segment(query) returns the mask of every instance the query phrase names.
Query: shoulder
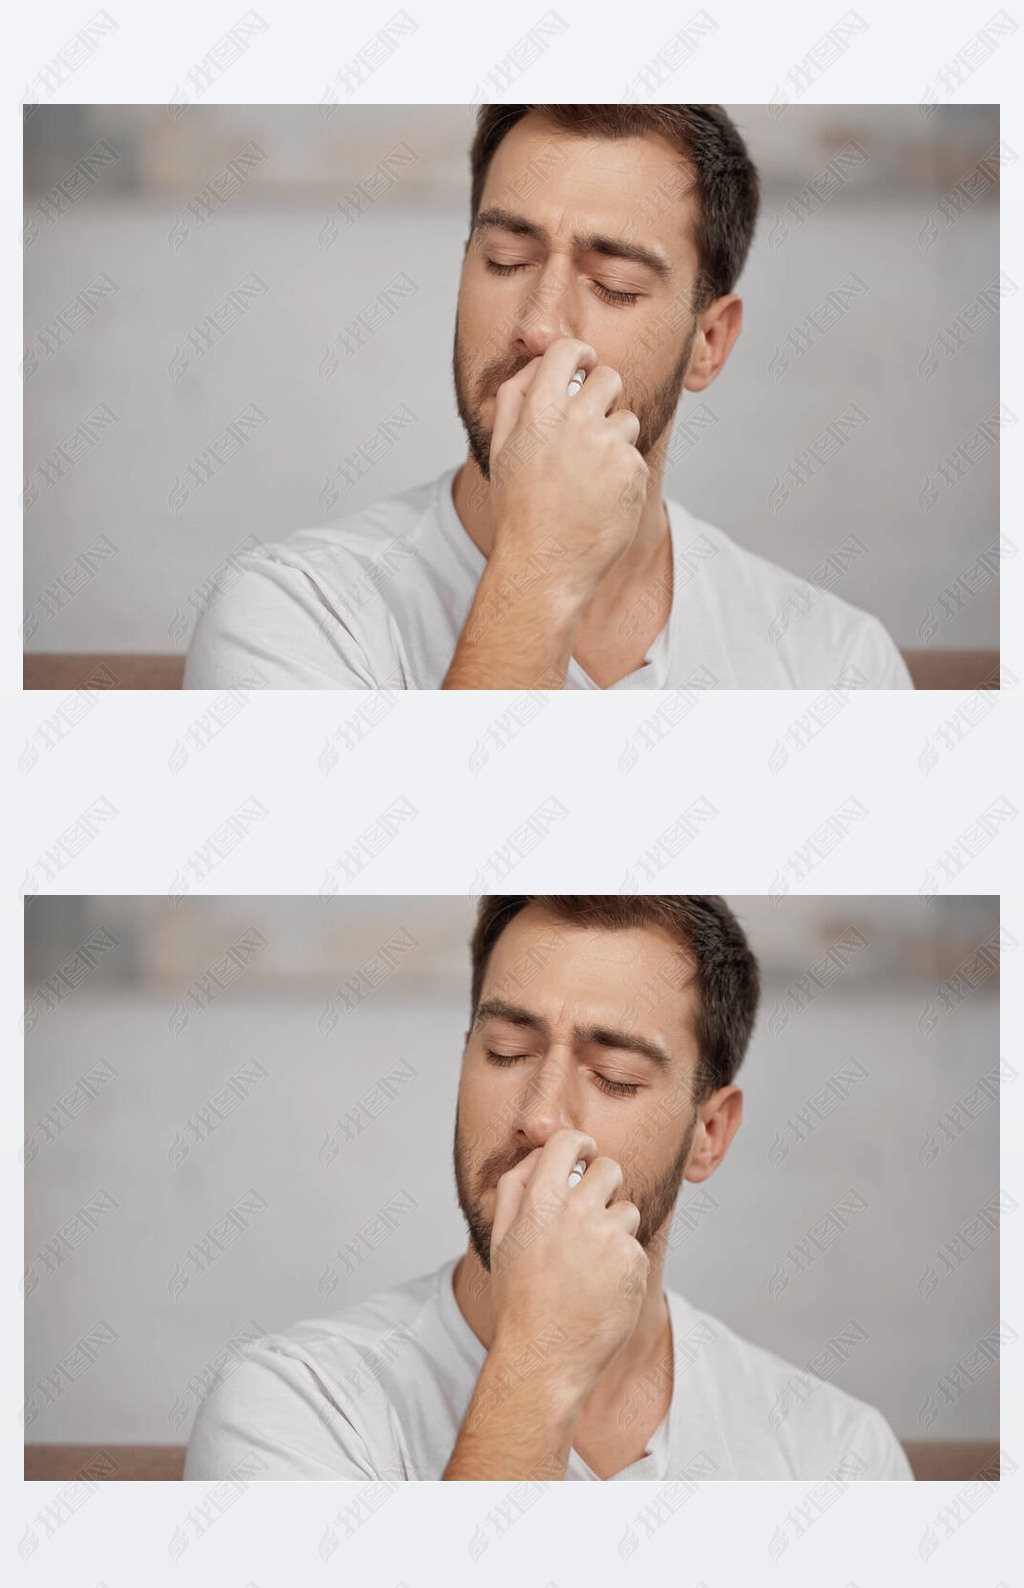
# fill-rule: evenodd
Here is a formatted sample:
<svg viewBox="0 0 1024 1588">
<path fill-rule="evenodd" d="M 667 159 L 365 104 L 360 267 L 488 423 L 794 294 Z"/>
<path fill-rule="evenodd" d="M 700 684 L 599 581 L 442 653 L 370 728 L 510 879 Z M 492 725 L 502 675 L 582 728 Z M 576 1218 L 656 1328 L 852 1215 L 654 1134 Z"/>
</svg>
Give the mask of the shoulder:
<svg viewBox="0 0 1024 1588">
<path fill-rule="evenodd" d="M 785 675 L 777 681 L 793 687 L 913 688 L 902 657 L 881 621 L 836 593 L 848 571 L 870 550 L 858 536 L 851 535 L 823 559 L 806 579 L 742 545 L 718 527 L 697 518 L 677 502 L 672 502 L 677 589 L 699 575 L 703 597 L 713 591 L 720 618 L 727 623 L 739 652 Z"/>
<path fill-rule="evenodd" d="M 436 1296 L 437 1274 L 428 1274 L 338 1309 L 334 1314 L 300 1320 L 253 1343 L 235 1363 L 219 1368 L 218 1380 L 198 1410 L 189 1441 L 186 1478 L 224 1477 L 255 1450 L 266 1463 L 265 1477 L 381 1477 L 387 1464 L 398 1459 L 398 1442 L 380 1380 L 403 1353 L 413 1350 L 423 1332 L 423 1318 Z M 331 1282 L 329 1268 L 320 1282 L 323 1287 Z"/>
<path fill-rule="evenodd" d="M 251 1359 L 302 1362 L 333 1375 L 349 1370 L 353 1364 L 371 1357 L 377 1362 L 398 1354 L 402 1346 L 421 1336 L 423 1315 L 436 1306 L 438 1275 L 434 1271 L 379 1291 L 323 1316 L 297 1320 L 286 1329 L 265 1337 L 250 1351 Z M 319 1284 L 326 1295 L 339 1281 L 338 1271 L 328 1265 Z"/>
<path fill-rule="evenodd" d="M 184 634 L 195 620 L 184 679 L 186 688 L 226 688 L 250 665 L 263 673 L 268 687 L 375 687 L 396 663 L 383 612 L 428 577 L 442 554 L 434 510 L 439 483 L 436 479 L 368 504 L 321 525 L 302 527 L 280 540 L 264 542 L 251 535 L 187 599 L 187 610 L 176 613 L 174 628 Z"/>
<path fill-rule="evenodd" d="M 335 589 L 341 581 L 368 574 L 371 589 L 398 575 L 424 550 L 424 541 L 432 523 L 439 481 L 433 480 L 361 506 L 320 525 L 303 526 L 281 539 L 263 544 L 252 537 L 236 560 L 239 573 L 259 573 L 269 570 L 288 570 Z M 213 582 L 224 584 L 215 574 Z"/>
<path fill-rule="evenodd" d="M 805 1367 L 801 1367 L 742 1337 L 722 1321 L 696 1309 L 673 1292 L 673 1317 L 682 1320 L 682 1357 L 704 1355 L 706 1369 L 713 1373 L 725 1435 L 752 1453 L 751 1459 L 758 1461 L 757 1450 L 767 1452 L 776 1470 L 761 1475 L 821 1479 L 827 1477 L 871 1479 L 911 1477 L 911 1472 L 901 1445 L 879 1410 Z M 840 1364 L 846 1331 L 818 1355 L 823 1372 Z M 863 1340 L 863 1331 L 851 1321 L 852 1334 Z"/>
</svg>

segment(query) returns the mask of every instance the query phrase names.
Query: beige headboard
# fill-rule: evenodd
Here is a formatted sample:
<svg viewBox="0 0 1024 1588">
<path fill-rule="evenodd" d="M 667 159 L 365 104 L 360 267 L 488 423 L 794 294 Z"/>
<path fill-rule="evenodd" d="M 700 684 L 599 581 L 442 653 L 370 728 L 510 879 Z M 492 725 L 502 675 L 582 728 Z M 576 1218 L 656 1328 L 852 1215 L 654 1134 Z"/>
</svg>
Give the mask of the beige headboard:
<svg viewBox="0 0 1024 1588">
<path fill-rule="evenodd" d="M 161 654 L 113 654 L 29 653 L 24 656 L 24 689 L 55 689 L 68 691 L 76 688 L 157 689 L 181 689 L 184 657 Z M 998 688 L 998 652 L 994 650 L 907 650 L 903 654 L 917 690 Z"/>
<path fill-rule="evenodd" d="M 32 1444 L 25 1446 L 25 1480 L 66 1480 L 78 1477 L 99 1480 L 165 1481 L 182 1479 L 185 1446 L 83 1446 Z M 903 1443 L 915 1477 L 922 1481 L 979 1479 L 992 1482 L 999 1477 L 999 1446 L 997 1441 L 924 1441 Z"/>
<path fill-rule="evenodd" d="M 185 657 L 180 655 L 119 653 L 115 654 L 26 653 L 24 657 L 23 686 L 26 690 L 49 689 L 69 691 L 78 688 L 144 690 L 179 690 L 182 685 Z"/>
</svg>

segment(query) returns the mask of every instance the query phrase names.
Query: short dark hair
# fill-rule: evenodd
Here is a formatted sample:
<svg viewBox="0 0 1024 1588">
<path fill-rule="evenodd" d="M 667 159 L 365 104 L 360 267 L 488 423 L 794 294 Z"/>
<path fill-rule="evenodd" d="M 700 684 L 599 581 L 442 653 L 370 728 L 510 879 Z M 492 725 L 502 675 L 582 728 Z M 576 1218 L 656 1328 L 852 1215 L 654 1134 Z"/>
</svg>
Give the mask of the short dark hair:
<svg viewBox="0 0 1024 1588">
<path fill-rule="evenodd" d="M 530 904 L 572 926 L 617 930 L 655 925 L 677 940 L 689 984 L 695 985 L 697 997 L 695 1030 L 700 1062 L 695 1089 L 697 1101 L 732 1081 L 741 1064 L 751 1036 L 760 996 L 759 965 L 733 912 L 721 896 L 481 896 L 471 946 L 472 969 L 471 1020 L 475 1019 L 491 951 L 506 926 Z"/>
<path fill-rule="evenodd" d="M 481 105 L 471 149 L 471 227 L 476 221 L 488 168 L 496 148 L 512 127 L 528 113 L 536 113 L 567 134 L 616 138 L 657 134 L 676 147 L 681 155 L 680 168 L 694 185 L 698 204 L 693 239 L 698 261 L 698 290 L 692 309 L 697 315 L 718 297 L 732 292 L 744 266 L 754 234 L 760 207 L 760 183 L 757 169 L 735 124 L 721 105 L 511 105 Z"/>
</svg>

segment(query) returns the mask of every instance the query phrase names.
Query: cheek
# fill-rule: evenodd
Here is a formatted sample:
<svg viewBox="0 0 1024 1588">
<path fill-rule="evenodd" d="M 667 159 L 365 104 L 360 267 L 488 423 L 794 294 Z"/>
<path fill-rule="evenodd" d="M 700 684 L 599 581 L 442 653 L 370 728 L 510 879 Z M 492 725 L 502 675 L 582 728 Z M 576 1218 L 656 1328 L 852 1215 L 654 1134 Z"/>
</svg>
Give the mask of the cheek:
<svg viewBox="0 0 1024 1588">
<path fill-rule="evenodd" d="M 649 1177 L 652 1162 L 658 1153 L 657 1142 L 649 1140 L 649 1132 L 645 1130 L 643 1117 L 635 1116 L 629 1127 L 618 1135 L 615 1147 L 609 1149 L 610 1155 L 616 1158 L 622 1167 L 625 1187 L 642 1187 Z"/>
<path fill-rule="evenodd" d="M 458 1106 L 464 1149 L 472 1159 L 479 1160 L 501 1144 L 500 1133 L 496 1122 L 502 1099 L 486 1074 L 467 1075 L 460 1085 Z"/>
<path fill-rule="evenodd" d="M 488 318 L 494 319 L 496 311 L 493 305 L 494 293 L 486 281 L 466 278 L 460 290 L 459 299 L 459 315 L 461 325 L 479 333 L 481 326 L 487 323 Z"/>
</svg>

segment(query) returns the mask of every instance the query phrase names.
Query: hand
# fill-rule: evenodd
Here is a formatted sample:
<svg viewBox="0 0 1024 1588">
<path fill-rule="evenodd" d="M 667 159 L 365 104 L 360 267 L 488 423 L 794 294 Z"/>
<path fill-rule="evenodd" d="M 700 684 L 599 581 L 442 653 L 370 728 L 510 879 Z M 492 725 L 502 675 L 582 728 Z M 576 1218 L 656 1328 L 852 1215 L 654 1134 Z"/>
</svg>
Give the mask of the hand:
<svg viewBox="0 0 1024 1588">
<path fill-rule="evenodd" d="M 491 496 L 496 555 L 509 567 L 521 563 L 554 540 L 562 549 L 557 558 L 546 557 L 550 576 L 576 610 L 582 611 L 602 581 L 633 543 L 645 503 L 650 470 L 634 445 L 640 431 L 640 419 L 628 408 L 610 412 L 623 393 L 621 376 L 609 366 L 598 364 L 595 349 L 576 339 L 560 338 L 498 389 L 490 454 Z M 586 383 L 574 396 L 566 392 L 577 368 L 587 370 Z"/>
<path fill-rule="evenodd" d="M 623 1179 L 621 1166 L 611 1157 L 598 1156 L 595 1140 L 577 1130 L 555 1131 L 544 1144 L 499 1179 L 491 1238 L 491 1289 L 495 1346 L 513 1351 L 541 1338 L 550 1343 L 552 1321 L 560 1326 L 557 1345 L 545 1344 L 549 1368 L 584 1399 L 610 1361 L 633 1334 L 645 1297 L 651 1262 L 634 1237 L 640 1222 L 639 1208 L 625 1199 L 615 1200 Z M 581 1182 L 569 1190 L 568 1181 L 575 1162 L 582 1157 L 589 1165 Z"/>
</svg>

